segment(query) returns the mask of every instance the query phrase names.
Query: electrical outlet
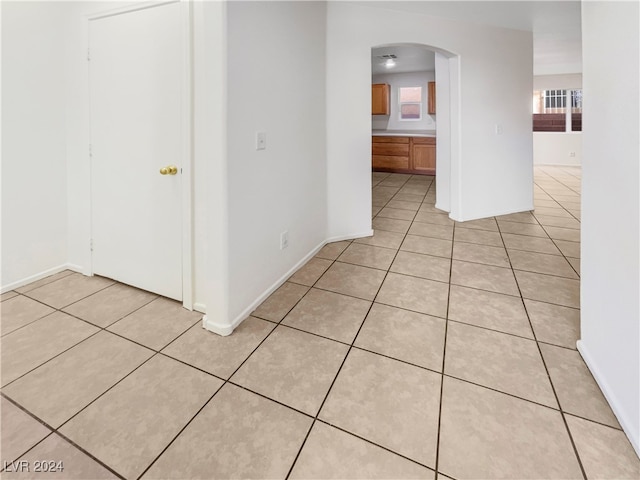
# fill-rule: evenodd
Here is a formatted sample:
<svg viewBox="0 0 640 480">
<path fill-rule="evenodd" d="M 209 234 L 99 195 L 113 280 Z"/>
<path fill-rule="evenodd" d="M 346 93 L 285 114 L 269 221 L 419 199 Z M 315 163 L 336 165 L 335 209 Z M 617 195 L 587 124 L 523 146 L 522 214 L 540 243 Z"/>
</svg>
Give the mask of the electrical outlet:
<svg viewBox="0 0 640 480">
<path fill-rule="evenodd" d="M 256 135 L 256 150 L 265 150 L 266 148 L 266 132 L 257 132 Z"/>
<path fill-rule="evenodd" d="M 280 249 L 282 250 L 288 247 L 289 239 L 288 235 L 288 231 L 285 231 L 281 233 L 280 238 Z"/>
<path fill-rule="evenodd" d="M 496 135 L 502 135 L 503 133 L 503 129 L 502 125 L 498 124 L 496 124 L 495 127 L 495 131 Z"/>
<path fill-rule="evenodd" d="M 575 152 L 570 152 L 569 155 L 570 157 L 574 157 L 576 156 Z"/>
</svg>

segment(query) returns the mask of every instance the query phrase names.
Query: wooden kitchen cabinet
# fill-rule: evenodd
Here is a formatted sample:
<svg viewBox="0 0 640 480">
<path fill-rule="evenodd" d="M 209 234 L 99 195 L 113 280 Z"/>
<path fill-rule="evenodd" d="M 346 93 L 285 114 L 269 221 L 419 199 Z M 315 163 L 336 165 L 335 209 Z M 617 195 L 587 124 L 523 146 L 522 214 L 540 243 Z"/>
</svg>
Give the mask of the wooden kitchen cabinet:
<svg viewBox="0 0 640 480">
<path fill-rule="evenodd" d="M 409 137 L 381 136 L 374 136 L 372 139 L 372 165 L 373 169 L 378 169 L 384 171 L 397 171 L 409 169 L 410 143 Z"/>
<path fill-rule="evenodd" d="M 434 82 L 428 82 L 428 111 L 427 109 L 428 114 L 435 114 L 436 112 L 436 83 Z"/>
<path fill-rule="evenodd" d="M 432 137 L 378 136 L 372 136 L 372 170 L 379 171 L 435 175 L 436 161 L 436 139 Z"/>
<path fill-rule="evenodd" d="M 390 111 L 390 86 L 387 84 L 372 84 L 372 115 L 389 115 Z"/>
<path fill-rule="evenodd" d="M 428 138 L 417 137 L 412 138 L 411 167 L 416 173 L 435 175 L 436 161 L 436 151 L 435 138 Z"/>
</svg>

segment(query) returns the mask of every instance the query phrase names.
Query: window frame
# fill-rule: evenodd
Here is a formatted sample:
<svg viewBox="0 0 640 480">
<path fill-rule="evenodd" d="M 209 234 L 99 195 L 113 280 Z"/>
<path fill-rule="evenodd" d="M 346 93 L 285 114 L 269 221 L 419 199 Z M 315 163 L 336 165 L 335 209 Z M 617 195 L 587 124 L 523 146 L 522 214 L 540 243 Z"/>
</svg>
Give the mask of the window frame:
<svg viewBox="0 0 640 480">
<path fill-rule="evenodd" d="M 398 118 L 398 121 L 407 122 L 414 122 L 423 120 L 423 111 L 425 108 L 425 93 L 424 86 L 420 85 L 415 85 L 413 86 L 398 86 L 397 89 Z M 401 89 L 414 89 L 419 87 L 420 91 L 420 100 L 418 103 L 417 101 L 403 102 L 401 100 Z M 418 118 L 403 118 L 402 113 L 402 105 L 419 105 L 419 114 Z"/>
<path fill-rule="evenodd" d="M 533 91 L 533 132 L 550 132 L 563 133 L 582 132 L 582 110 L 583 92 L 582 88 L 567 88 L 561 89 L 557 88 L 555 89 L 542 89 Z M 558 130 L 560 126 L 563 130 Z"/>
</svg>

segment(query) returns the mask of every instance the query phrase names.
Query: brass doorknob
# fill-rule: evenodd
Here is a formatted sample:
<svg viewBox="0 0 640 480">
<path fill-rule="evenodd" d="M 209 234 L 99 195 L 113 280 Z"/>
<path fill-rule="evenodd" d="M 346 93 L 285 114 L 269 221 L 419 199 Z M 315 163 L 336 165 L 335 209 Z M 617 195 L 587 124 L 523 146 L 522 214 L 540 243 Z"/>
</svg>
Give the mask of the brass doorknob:
<svg viewBox="0 0 640 480">
<path fill-rule="evenodd" d="M 163 175 L 176 175 L 178 171 L 177 167 L 173 165 L 169 165 L 171 166 L 164 167 L 160 169 L 160 174 Z"/>
</svg>

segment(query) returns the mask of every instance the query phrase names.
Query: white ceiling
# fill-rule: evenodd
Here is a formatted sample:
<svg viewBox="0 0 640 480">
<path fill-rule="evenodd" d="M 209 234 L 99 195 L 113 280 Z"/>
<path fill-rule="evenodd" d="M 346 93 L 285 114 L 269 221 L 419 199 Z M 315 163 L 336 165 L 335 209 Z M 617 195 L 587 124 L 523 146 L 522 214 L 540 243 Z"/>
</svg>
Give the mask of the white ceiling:
<svg viewBox="0 0 640 480">
<path fill-rule="evenodd" d="M 581 57 L 581 9 L 580 0 L 560 1 L 545 0 L 531 1 L 465 1 L 450 0 L 448 1 L 373 1 L 364 3 L 372 6 L 470 22 L 533 32 L 534 50 L 534 74 L 539 75 L 551 74 L 582 73 Z M 406 65 L 407 71 L 417 71 Z"/>
<path fill-rule="evenodd" d="M 435 70 L 435 52 L 424 47 L 398 45 L 394 46 L 372 48 L 372 56 L 371 60 L 372 68 L 372 74 L 393 73 L 424 71 L 431 71 Z M 379 57 L 388 54 L 393 54 L 397 56 L 395 60 L 396 64 L 393 68 L 388 68 L 384 66 L 385 60 Z"/>
</svg>

